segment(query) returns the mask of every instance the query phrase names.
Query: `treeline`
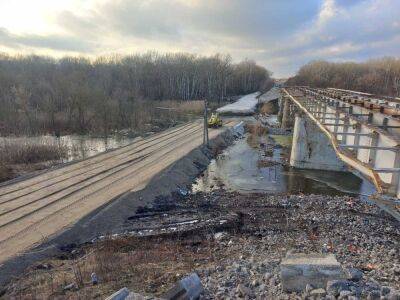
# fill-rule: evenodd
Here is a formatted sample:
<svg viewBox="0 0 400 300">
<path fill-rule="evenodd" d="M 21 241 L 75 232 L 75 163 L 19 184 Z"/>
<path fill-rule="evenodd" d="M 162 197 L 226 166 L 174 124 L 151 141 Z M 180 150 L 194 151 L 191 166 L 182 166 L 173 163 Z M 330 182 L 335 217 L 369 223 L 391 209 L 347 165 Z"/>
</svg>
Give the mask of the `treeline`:
<svg viewBox="0 0 400 300">
<path fill-rule="evenodd" d="M 250 93 L 271 86 L 272 82 L 269 71 L 253 62 L 247 60 L 235 65 L 229 55 L 218 55 L 207 57 L 185 54 L 162 54 L 151 52 L 146 54 L 125 56 L 113 56 L 101 57 L 94 60 L 83 58 L 66 57 L 58 60 L 47 57 L 31 56 L 16 56 L 0 55 L 0 134 L 79 133 L 93 132 L 106 134 L 112 130 L 125 129 L 134 129 L 144 122 L 148 122 L 156 118 L 158 113 L 154 108 L 147 119 L 140 119 L 149 114 L 148 110 L 157 106 L 159 101 L 168 100 L 186 101 L 206 98 L 210 101 L 220 102 L 230 96 Z"/>
<path fill-rule="evenodd" d="M 353 90 L 375 94 L 400 97 L 400 58 L 395 58 L 387 57 L 385 58 L 371 60 L 361 63 L 350 62 L 338 63 L 334 63 L 323 61 L 314 61 L 302 67 L 299 71 L 296 76 L 288 80 L 287 84 L 294 85 L 305 85 L 324 88 L 329 87 L 339 88 Z"/>
</svg>

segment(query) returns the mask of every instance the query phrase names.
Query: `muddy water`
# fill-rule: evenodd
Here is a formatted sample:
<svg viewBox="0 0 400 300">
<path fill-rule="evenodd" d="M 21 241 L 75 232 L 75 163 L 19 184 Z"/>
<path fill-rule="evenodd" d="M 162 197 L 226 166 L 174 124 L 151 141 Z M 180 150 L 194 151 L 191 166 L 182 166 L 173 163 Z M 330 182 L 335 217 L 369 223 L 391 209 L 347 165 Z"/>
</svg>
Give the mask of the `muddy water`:
<svg viewBox="0 0 400 300">
<path fill-rule="evenodd" d="M 64 162 L 68 162 L 81 159 L 87 158 L 108 150 L 115 149 L 126 145 L 132 142 L 135 139 L 123 136 L 112 136 L 105 138 L 97 137 L 93 137 L 85 135 L 69 135 L 58 137 L 47 135 L 31 137 L 0 137 L 0 143 L 45 144 L 51 144 L 49 145 L 59 144 L 68 148 L 68 155 Z"/>
<path fill-rule="evenodd" d="M 206 171 L 195 182 L 192 187 L 193 192 L 202 191 L 208 192 L 221 187 L 231 191 L 250 192 L 285 193 L 323 194 L 332 195 L 356 194 L 369 195 L 374 193 L 374 188 L 369 182 L 358 177 L 351 173 L 293 169 L 287 166 L 287 160 L 290 149 L 268 145 L 271 141 L 268 137 L 260 138 L 265 140 L 255 141 L 246 137 L 237 141 L 214 160 L 211 163 Z"/>
</svg>

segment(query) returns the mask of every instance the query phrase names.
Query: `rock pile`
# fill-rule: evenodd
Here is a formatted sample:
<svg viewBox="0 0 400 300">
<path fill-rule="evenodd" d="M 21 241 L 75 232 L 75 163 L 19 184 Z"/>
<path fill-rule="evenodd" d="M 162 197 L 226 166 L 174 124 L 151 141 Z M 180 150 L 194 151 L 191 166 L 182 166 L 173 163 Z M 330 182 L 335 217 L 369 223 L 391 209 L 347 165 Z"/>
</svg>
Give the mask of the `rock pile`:
<svg viewBox="0 0 400 300">
<path fill-rule="evenodd" d="M 400 299 L 400 251 L 400 224 L 374 205 L 357 198 L 304 195 L 278 196 L 226 194 L 225 191 L 195 197 L 196 203 L 209 202 L 223 209 L 241 214 L 243 222 L 241 233 L 226 233 L 218 237 L 218 246 L 213 255 L 220 258 L 219 263 L 209 268 L 198 270 L 206 290 L 205 299 L 247 298 L 252 299 Z M 280 276 L 280 262 L 287 253 L 333 253 L 345 269 L 345 278 L 341 280 L 329 281 L 326 287 L 320 289 L 309 284 L 302 293 L 286 293 L 282 291 L 282 284 Z"/>
</svg>

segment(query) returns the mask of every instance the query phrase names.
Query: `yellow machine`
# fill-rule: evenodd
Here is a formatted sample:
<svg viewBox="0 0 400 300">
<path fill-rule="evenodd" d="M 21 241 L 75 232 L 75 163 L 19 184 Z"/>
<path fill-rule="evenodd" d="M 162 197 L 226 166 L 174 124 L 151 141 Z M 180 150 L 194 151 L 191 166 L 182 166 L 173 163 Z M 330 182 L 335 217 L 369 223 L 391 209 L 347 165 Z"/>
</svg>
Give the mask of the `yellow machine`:
<svg viewBox="0 0 400 300">
<path fill-rule="evenodd" d="M 222 125 L 222 120 L 219 116 L 218 113 L 212 113 L 210 118 L 208 120 L 208 127 L 212 127 L 214 128 L 221 127 Z"/>
</svg>

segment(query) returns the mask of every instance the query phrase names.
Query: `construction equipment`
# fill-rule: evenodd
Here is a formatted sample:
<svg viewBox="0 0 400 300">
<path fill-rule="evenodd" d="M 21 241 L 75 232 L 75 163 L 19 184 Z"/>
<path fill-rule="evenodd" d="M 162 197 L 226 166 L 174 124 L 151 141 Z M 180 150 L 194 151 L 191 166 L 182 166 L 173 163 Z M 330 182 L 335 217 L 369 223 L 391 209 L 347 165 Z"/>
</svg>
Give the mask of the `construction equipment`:
<svg viewBox="0 0 400 300">
<path fill-rule="evenodd" d="M 217 128 L 222 126 L 222 119 L 220 118 L 218 113 L 212 113 L 210 118 L 208 120 L 208 127 L 213 128 Z"/>
</svg>

